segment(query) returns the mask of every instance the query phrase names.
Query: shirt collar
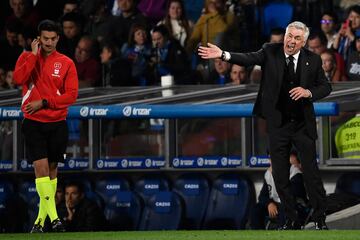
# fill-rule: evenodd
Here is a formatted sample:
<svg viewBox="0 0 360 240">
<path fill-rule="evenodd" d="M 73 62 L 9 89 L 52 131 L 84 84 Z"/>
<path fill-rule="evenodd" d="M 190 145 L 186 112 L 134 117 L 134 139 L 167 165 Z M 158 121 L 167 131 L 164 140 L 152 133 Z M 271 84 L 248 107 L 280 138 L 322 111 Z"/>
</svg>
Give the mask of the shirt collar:
<svg viewBox="0 0 360 240">
<path fill-rule="evenodd" d="M 294 61 L 297 62 L 299 57 L 300 51 L 300 49 L 296 54 L 292 55 L 294 57 Z M 286 60 L 289 56 L 291 56 L 285 53 Z"/>
</svg>

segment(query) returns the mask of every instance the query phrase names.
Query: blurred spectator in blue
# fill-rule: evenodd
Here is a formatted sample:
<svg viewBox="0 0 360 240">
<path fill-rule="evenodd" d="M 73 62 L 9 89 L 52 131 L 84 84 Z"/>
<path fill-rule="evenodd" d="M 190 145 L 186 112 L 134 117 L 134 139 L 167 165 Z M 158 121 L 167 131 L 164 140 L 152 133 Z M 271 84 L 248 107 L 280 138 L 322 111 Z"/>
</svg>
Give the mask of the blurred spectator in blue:
<svg viewBox="0 0 360 240">
<path fill-rule="evenodd" d="M 188 20 L 184 7 L 184 3 L 183 0 L 169 0 L 168 3 L 167 7 L 167 11 L 164 19 L 160 21 L 157 25 L 165 25 L 168 30 L 170 34 L 174 39 L 178 40 L 183 47 L 185 47 L 187 39 L 191 36 L 192 29 L 194 25 L 192 21 Z"/>
<path fill-rule="evenodd" d="M 151 64 L 154 70 L 154 80 L 155 84 L 159 83 L 161 76 L 171 75 L 175 77 L 174 78 L 176 84 L 183 84 L 190 83 L 192 80 L 190 76 L 190 65 L 185 51 L 178 41 L 171 38 L 167 29 L 164 25 L 153 27 L 152 34 L 153 50 L 151 60 Z"/>
<path fill-rule="evenodd" d="M 235 64 L 232 64 L 230 74 L 231 83 L 234 85 L 247 84 L 251 83 L 250 82 L 249 73 L 248 69 L 244 66 L 239 65 Z"/>
<path fill-rule="evenodd" d="M 341 81 L 339 71 L 337 71 L 336 56 L 334 51 L 332 50 L 334 49 L 326 49 L 326 50 L 322 52 L 320 56 L 321 56 L 322 62 L 322 67 L 324 71 L 326 77 L 329 82 L 337 82 Z"/>
<path fill-rule="evenodd" d="M 324 12 L 320 21 L 321 27 L 322 32 L 324 33 L 327 39 L 327 48 L 332 48 L 334 42 L 337 35 L 338 19 L 337 14 L 334 12 Z"/>
<path fill-rule="evenodd" d="M 138 10 L 144 14 L 150 22 L 152 26 L 153 25 L 154 25 L 160 20 L 164 17 L 167 4 L 168 0 L 140 0 L 137 2 L 139 2 L 137 6 Z"/>
<path fill-rule="evenodd" d="M 119 57 L 119 50 L 115 44 L 111 43 L 105 43 L 102 48 L 100 55 L 102 66 L 102 86 L 128 86 L 137 85 L 132 81 L 131 72 L 131 67 L 130 63 L 123 59 Z"/>
<path fill-rule="evenodd" d="M 88 199 L 85 195 L 84 189 L 81 183 L 75 182 L 68 182 L 65 187 L 65 204 L 67 211 L 66 217 L 64 216 L 66 231 L 72 232 L 89 231 L 99 231 L 104 230 L 105 222 L 105 218 L 103 213 L 100 207 L 94 202 Z"/>
<path fill-rule="evenodd" d="M 108 9 L 106 4 L 106 0 L 97 0 L 86 24 L 85 25 L 84 32 L 89 35 L 94 39 L 95 39 L 100 43 L 103 41 L 106 36 L 108 36 L 110 29 L 111 22 L 112 22 L 114 17 L 111 15 Z"/>
<path fill-rule="evenodd" d="M 33 1 L 23 0 L 9 0 L 10 6 L 12 10 L 12 15 L 7 18 L 7 22 L 10 22 L 14 20 L 20 20 L 23 25 L 29 27 L 30 27 L 35 30 L 37 29 L 37 26 L 40 20 L 39 14 L 36 11 L 33 7 L 32 2 Z"/>
<path fill-rule="evenodd" d="M 348 77 L 350 81 L 360 81 L 360 29 L 355 32 L 355 43 L 356 51 L 352 52 L 349 56 L 347 63 L 347 71 Z"/>
<path fill-rule="evenodd" d="M 145 86 L 149 84 L 149 80 L 147 74 L 147 70 L 149 70 L 149 62 L 151 54 L 151 45 L 148 40 L 146 30 L 144 26 L 138 24 L 134 24 L 130 29 L 129 38 L 127 42 L 123 46 L 121 50 L 121 54 L 122 58 L 129 62 L 131 65 L 131 76 L 134 81 L 140 86 Z"/>
<path fill-rule="evenodd" d="M 342 24 L 337 36 L 334 42 L 333 46 L 342 56 L 345 61 L 347 61 L 347 57 L 351 54 L 351 52 L 355 51 L 355 31 L 360 30 L 360 5 L 354 5 L 348 9 L 348 16 L 345 22 Z"/>
<path fill-rule="evenodd" d="M 215 59 L 214 62 L 214 71 L 213 69 L 207 81 L 205 79 L 204 84 L 216 84 L 223 85 L 227 83 L 231 82 L 230 75 L 230 69 L 231 65 L 230 63 L 226 61 L 222 61 L 221 59 Z"/>
<path fill-rule="evenodd" d="M 76 47 L 75 52 L 75 61 L 74 61 L 77 71 L 79 82 L 79 88 L 90 87 L 94 87 L 100 85 L 101 75 L 101 69 L 100 64 L 95 56 L 99 56 L 95 53 L 96 51 L 96 41 L 89 36 L 83 36 L 79 41 Z"/>
<path fill-rule="evenodd" d="M 64 54 L 74 60 L 75 50 L 78 43 L 82 35 L 83 21 L 81 20 L 83 20 L 80 14 L 73 12 L 71 12 L 66 14 L 61 18 L 62 32 L 58 43 L 57 48 L 59 52 Z"/>
<path fill-rule="evenodd" d="M 17 35 L 21 30 L 23 26 L 19 20 L 14 20 L 6 23 L 5 30 L 6 37 L 5 40 L 0 40 L 0 55 L 1 53 L 0 62 L 0 68 L 3 68 L 5 71 L 14 69 L 16 62 L 23 50 L 21 46 L 19 46 L 18 41 Z"/>
<path fill-rule="evenodd" d="M 143 14 L 137 10 L 136 5 L 136 0 L 118 0 L 117 2 L 121 11 L 121 13 L 119 16 L 115 17 L 111 24 L 110 29 L 109 35 L 106 39 L 109 41 L 114 42 L 120 49 L 124 43 L 127 42 L 130 31 L 131 26 L 136 23 L 145 26 L 147 30 L 148 28 L 147 20 Z"/>
</svg>

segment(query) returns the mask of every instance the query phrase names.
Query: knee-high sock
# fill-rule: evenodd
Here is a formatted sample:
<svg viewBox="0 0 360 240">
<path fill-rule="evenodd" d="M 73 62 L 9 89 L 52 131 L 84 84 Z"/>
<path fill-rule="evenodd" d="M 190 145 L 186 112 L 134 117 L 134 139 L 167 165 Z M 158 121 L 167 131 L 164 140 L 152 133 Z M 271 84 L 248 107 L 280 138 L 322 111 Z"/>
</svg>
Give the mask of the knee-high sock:
<svg viewBox="0 0 360 240">
<path fill-rule="evenodd" d="M 46 211 L 47 215 L 49 215 L 51 222 L 58 218 L 55 202 L 55 193 L 53 189 L 53 186 L 49 177 L 41 177 L 43 178 L 38 178 L 35 180 L 36 184 L 36 188 L 40 198 L 40 201 L 42 201 L 44 207 L 43 207 Z"/>
<path fill-rule="evenodd" d="M 44 177 L 42 178 L 38 178 L 35 180 L 37 192 L 38 192 L 40 198 L 39 205 L 38 215 L 36 221 L 35 219 L 35 224 L 39 224 L 43 227 L 44 227 L 44 223 L 47 216 L 47 212 L 46 207 L 45 207 L 43 198 L 41 197 L 40 196 L 38 188 L 38 183 L 36 182 L 40 181 L 40 182 L 44 180 L 46 181 L 47 178 L 50 178 L 48 177 Z"/>
</svg>

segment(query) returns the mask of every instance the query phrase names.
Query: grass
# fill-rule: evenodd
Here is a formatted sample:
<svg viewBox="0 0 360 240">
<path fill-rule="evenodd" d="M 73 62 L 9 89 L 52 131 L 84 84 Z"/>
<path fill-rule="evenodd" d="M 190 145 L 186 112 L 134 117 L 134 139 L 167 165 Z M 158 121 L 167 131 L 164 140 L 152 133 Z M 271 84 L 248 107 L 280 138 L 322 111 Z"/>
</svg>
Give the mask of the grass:
<svg viewBox="0 0 360 240">
<path fill-rule="evenodd" d="M 13 240 L 37 240 L 39 239 L 44 240 L 48 239 L 55 240 L 106 240 L 263 240 L 337 240 L 360 240 L 360 230 L 341 230 L 319 231 L 304 230 L 302 231 L 257 231 L 239 230 L 237 231 L 147 231 L 119 232 L 96 232 L 92 233 L 88 232 L 84 233 L 64 233 L 24 234 L 0 234 L 0 239 Z"/>
</svg>

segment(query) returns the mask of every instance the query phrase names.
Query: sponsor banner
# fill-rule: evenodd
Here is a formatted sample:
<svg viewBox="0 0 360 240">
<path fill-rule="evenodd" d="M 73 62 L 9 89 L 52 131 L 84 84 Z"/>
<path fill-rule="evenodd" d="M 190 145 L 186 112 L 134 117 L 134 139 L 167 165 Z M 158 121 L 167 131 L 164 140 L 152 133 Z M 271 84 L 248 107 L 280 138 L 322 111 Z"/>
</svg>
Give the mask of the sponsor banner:
<svg viewBox="0 0 360 240">
<path fill-rule="evenodd" d="M 268 155 L 262 155 L 264 156 L 259 155 L 259 156 L 254 155 L 249 158 L 248 165 L 251 167 L 269 167 L 270 165 L 270 159 Z"/>
<path fill-rule="evenodd" d="M 75 106 L 69 107 L 68 118 L 71 119 L 97 119 L 101 118 L 108 119 L 135 118 L 186 118 L 209 117 L 252 117 L 253 104 L 212 104 L 200 105 L 178 104 L 160 104 L 158 105 L 117 105 Z M 334 102 L 323 102 L 314 104 L 315 112 L 317 116 L 323 116 L 338 115 L 338 105 Z M 0 109 L 0 120 L 10 120 L 21 119 L 23 115 L 19 107 L 5 107 Z"/>
<path fill-rule="evenodd" d="M 4 108 L 0 108 L 0 116 L 1 120 L 14 120 L 23 118 L 23 115 L 19 107 L 6 107 Z"/>
<path fill-rule="evenodd" d="M 58 163 L 58 169 L 62 171 L 81 170 L 88 169 L 89 167 L 89 160 L 84 158 L 85 159 L 79 158 L 74 159 L 70 158 L 72 159 L 65 159 L 65 162 L 63 163 Z M 26 161 L 28 160 L 23 159 L 22 161 L 21 159 L 20 165 L 19 167 L 21 171 L 31 171 L 33 170 L 33 166 Z"/>
<path fill-rule="evenodd" d="M 11 171 L 13 166 L 13 164 L 11 160 L 1 160 L 0 163 L 0 172 L 4 172 Z"/>
<path fill-rule="evenodd" d="M 100 170 L 119 169 L 157 169 L 161 168 L 165 166 L 165 159 L 162 157 L 140 158 L 132 157 L 130 158 L 118 158 L 100 159 L 96 161 L 96 169 Z"/>
<path fill-rule="evenodd" d="M 177 157 L 172 159 L 172 167 L 177 168 L 230 168 L 241 167 L 242 163 L 242 160 L 240 156 L 207 156 L 205 157 Z"/>
</svg>

